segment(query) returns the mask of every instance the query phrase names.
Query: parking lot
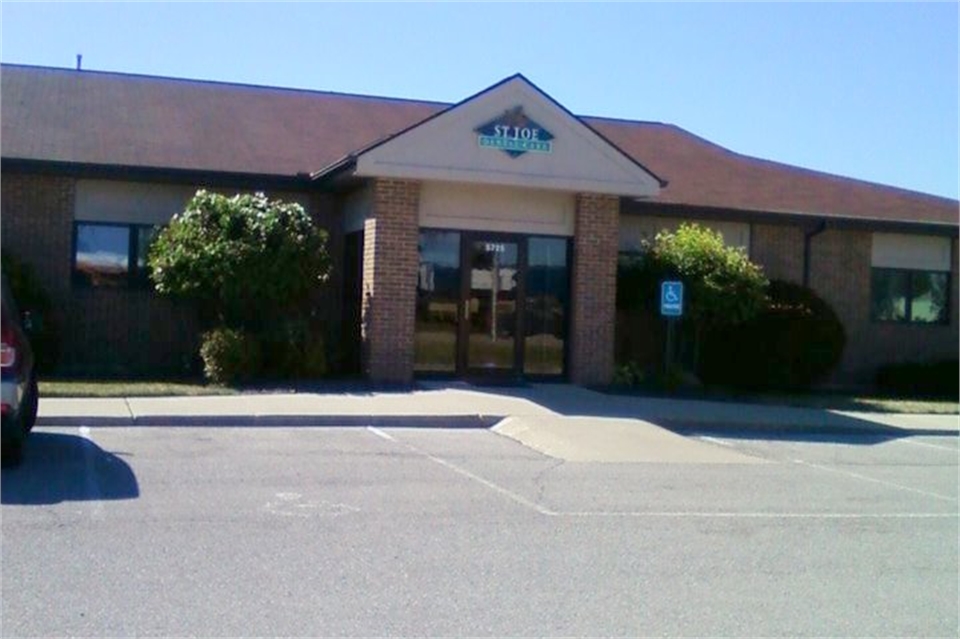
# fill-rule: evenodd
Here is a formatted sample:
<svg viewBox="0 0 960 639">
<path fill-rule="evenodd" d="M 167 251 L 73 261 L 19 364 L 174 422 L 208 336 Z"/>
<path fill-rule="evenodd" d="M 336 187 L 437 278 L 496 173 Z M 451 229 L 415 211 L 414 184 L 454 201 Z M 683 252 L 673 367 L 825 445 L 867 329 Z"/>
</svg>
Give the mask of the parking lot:
<svg viewBox="0 0 960 639">
<path fill-rule="evenodd" d="M 690 442 L 717 450 L 716 462 L 701 456 L 628 463 L 572 462 L 550 457 L 487 429 L 335 427 L 43 427 L 36 430 L 22 468 L 2 470 L 3 636 L 246 636 L 441 635 L 956 636 L 958 628 L 958 442 L 956 432 L 898 437 L 889 434 L 677 429 Z"/>
</svg>

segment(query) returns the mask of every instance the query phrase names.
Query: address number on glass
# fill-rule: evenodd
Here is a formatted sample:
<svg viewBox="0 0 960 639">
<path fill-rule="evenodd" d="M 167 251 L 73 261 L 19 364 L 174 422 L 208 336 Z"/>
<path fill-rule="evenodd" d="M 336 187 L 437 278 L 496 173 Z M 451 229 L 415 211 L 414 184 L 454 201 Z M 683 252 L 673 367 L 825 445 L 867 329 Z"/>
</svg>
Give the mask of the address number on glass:
<svg viewBox="0 0 960 639">
<path fill-rule="evenodd" d="M 484 250 L 489 253 L 506 253 L 505 243 L 484 243 Z"/>
</svg>

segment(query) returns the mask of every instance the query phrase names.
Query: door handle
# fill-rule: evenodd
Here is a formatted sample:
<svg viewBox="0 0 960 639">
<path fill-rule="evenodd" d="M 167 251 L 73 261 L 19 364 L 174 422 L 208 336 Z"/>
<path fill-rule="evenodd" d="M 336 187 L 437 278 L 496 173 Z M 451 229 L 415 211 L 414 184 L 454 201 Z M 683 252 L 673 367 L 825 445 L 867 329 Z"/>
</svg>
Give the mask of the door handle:
<svg viewBox="0 0 960 639">
<path fill-rule="evenodd" d="M 463 314 L 465 319 L 469 319 L 470 315 L 470 301 L 469 299 L 465 299 L 463 303 Z"/>
</svg>

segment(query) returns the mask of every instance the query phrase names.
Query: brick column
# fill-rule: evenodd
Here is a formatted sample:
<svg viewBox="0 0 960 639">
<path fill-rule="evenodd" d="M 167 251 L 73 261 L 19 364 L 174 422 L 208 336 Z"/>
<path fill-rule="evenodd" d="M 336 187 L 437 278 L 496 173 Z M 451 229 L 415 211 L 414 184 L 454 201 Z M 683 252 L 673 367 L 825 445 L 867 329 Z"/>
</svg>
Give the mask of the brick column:
<svg viewBox="0 0 960 639">
<path fill-rule="evenodd" d="M 373 212 L 364 225 L 362 328 L 364 348 L 364 365 L 367 374 L 372 381 L 395 383 L 406 383 L 412 380 L 414 356 L 415 309 L 418 262 L 418 227 L 419 183 L 400 180 L 378 179 L 374 183 Z"/>
<path fill-rule="evenodd" d="M 608 384 L 612 378 L 614 362 L 615 311 L 619 221 L 619 197 L 604 195 L 579 194 L 576 201 L 572 298 L 572 319 L 570 329 L 570 379 L 575 383 L 585 385 Z"/>
</svg>

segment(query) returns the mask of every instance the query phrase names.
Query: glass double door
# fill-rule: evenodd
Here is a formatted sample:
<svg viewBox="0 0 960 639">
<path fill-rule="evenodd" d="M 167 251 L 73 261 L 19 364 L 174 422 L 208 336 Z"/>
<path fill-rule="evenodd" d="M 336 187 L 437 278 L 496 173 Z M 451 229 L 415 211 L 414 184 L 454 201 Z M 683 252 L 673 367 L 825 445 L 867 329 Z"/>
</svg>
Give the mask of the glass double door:
<svg viewBox="0 0 960 639">
<path fill-rule="evenodd" d="M 519 242 L 497 237 L 466 236 L 463 248 L 464 256 L 461 331 L 460 338 L 462 347 L 459 354 L 462 359 L 460 370 L 466 374 L 489 374 L 509 375 L 518 371 L 521 354 L 518 349 L 521 343 L 518 334 L 518 303 L 521 289 L 520 256 L 521 247 Z"/>
<path fill-rule="evenodd" d="M 567 239 L 560 238 L 469 232 L 422 230 L 420 234 L 415 349 L 415 372 L 420 373 L 454 374 L 462 377 L 505 378 L 527 375 L 563 375 L 568 281 L 567 266 Z"/>
</svg>

